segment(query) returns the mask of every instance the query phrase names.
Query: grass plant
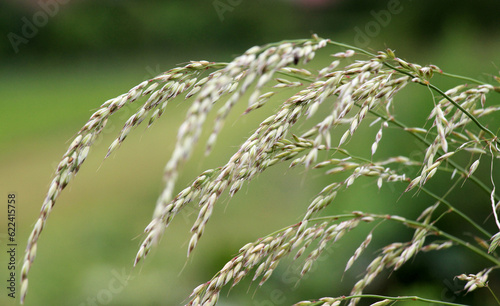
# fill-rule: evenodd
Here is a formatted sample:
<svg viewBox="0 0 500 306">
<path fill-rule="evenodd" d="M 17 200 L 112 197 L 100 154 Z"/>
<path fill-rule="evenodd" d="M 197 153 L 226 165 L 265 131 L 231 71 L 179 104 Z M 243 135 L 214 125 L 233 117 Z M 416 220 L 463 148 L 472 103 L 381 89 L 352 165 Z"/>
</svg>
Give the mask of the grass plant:
<svg viewBox="0 0 500 306">
<path fill-rule="evenodd" d="M 376 53 L 315 36 L 309 39 L 286 41 L 251 48 L 230 62 L 193 61 L 183 66 L 174 68 L 141 83 L 122 95 L 104 102 L 80 130 L 59 163 L 41 209 L 40 215 L 28 240 L 21 277 L 21 304 L 25 299 L 28 287 L 28 274 L 33 265 L 40 236 L 60 194 L 76 175 L 109 119 L 124 106 L 135 107 L 135 112 L 126 122 L 116 138 L 110 145 L 105 159 L 117 150 L 130 132 L 143 122 L 150 126 L 164 114 L 167 104 L 183 99 L 190 102 L 189 110 L 178 130 L 175 148 L 164 170 L 164 188 L 158 199 L 133 265 L 144 259 L 158 243 L 171 221 L 189 205 L 199 210 L 187 248 L 188 257 L 196 248 L 222 194 L 234 195 L 246 184 L 272 166 L 283 163 L 321 173 L 331 179 L 310 203 L 291 203 L 305 207 L 301 220 L 242 246 L 233 258 L 211 279 L 195 288 L 186 305 L 216 305 L 224 286 L 233 287 L 246 277 L 262 286 L 273 274 L 283 258 L 289 257 L 302 263 L 301 276 L 305 275 L 327 248 L 344 243 L 343 237 L 347 232 L 356 230 L 360 224 L 369 224 L 371 229 L 350 258 L 346 258 L 345 274 L 363 256 L 371 259 L 364 272 L 346 295 L 300 301 L 294 305 L 355 305 L 365 298 L 374 301 L 374 305 L 392 305 L 404 300 L 449 305 L 459 304 L 416 296 L 386 296 L 364 293 L 383 271 L 396 271 L 422 253 L 462 247 L 489 263 L 474 274 L 456 271 L 457 279 L 463 282 L 463 291 L 482 290 L 500 304 L 493 288 L 489 287 L 488 278 L 500 265 L 500 258 L 495 251 L 500 243 L 500 221 L 497 214 L 500 199 L 495 188 L 495 160 L 500 157 L 496 121 L 500 104 L 492 102 L 500 91 L 500 86 L 445 72 L 435 65 L 423 66 L 405 61 L 389 49 Z M 206 128 L 209 113 L 216 112 L 209 137 L 205 139 L 207 155 L 215 148 L 218 135 L 236 103 L 247 103 L 246 115 L 258 110 L 270 113 L 222 166 L 205 171 L 180 190 L 176 185 L 181 166 L 188 161 Z M 380 188 L 391 188 L 401 196 L 425 194 L 434 201 L 425 204 L 418 217 L 360 211 L 331 215 L 324 209 L 333 204 L 338 193 L 348 193 L 361 177 L 374 182 Z M 428 89 L 429 99 L 421 101 L 423 109 L 429 108 L 425 122 L 419 126 L 408 125 L 399 115 L 399 92 L 412 85 Z M 475 184 L 488 198 L 490 203 L 476 202 L 476 195 L 470 194 L 470 204 L 490 207 L 491 215 L 477 221 L 447 197 L 465 184 Z M 394 241 L 373 254 L 366 252 L 381 223 L 390 223 L 393 228 L 410 228 L 414 233 L 410 241 Z M 381 148 L 392 142 L 384 136 L 388 128 L 404 134 L 406 138 L 420 144 L 419 155 L 393 155 Z M 441 228 L 442 222 L 452 214 L 474 230 L 473 235 Z M 332 63 L 319 69 L 311 68 L 316 52 L 331 52 Z M 373 131 L 373 141 L 356 146 L 359 132 Z M 448 175 L 448 186 L 436 188 L 433 184 L 436 175 Z M 452 88 L 440 88 L 434 80 L 445 77 L 456 83 Z M 489 166 L 488 176 L 476 171 L 481 163 Z M 266 104 L 278 99 L 279 109 L 272 109 Z"/>
</svg>

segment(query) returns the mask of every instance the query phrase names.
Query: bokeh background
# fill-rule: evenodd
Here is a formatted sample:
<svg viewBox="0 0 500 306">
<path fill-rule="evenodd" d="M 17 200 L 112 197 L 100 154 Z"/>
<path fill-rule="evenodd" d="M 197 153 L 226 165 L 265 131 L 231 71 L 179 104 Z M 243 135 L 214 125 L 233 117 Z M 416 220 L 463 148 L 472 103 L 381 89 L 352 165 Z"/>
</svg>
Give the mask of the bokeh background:
<svg viewBox="0 0 500 306">
<path fill-rule="evenodd" d="M 500 69 L 500 31 L 498 15 L 499 1 L 323 0 L 254 1 L 242 0 L 189 1 L 123 0 L 5 0 L 0 3 L 0 184 L 2 201 L 0 225 L 2 234 L 0 305 L 14 305 L 19 302 L 6 297 L 6 226 L 7 193 L 17 194 L 17 260 L 20 266 L 27 237 L 35 221 L 56 166 L 77 131 L 103 102 L 120 94 L 144 80 L 190 60 L 228 61 L 252 46 L 281 40 L 309 37 L 313 34 L 373 50 L 389 47 L 408 60 L 424 64 L 432 63 L 447 71 L 491 82 Z M 318 172 L 306 172 L 281 166 L 271 169 L 240 191 L 234 199 L 221 201 L 193 257 L 186 261 L 189 229 L 197 214 L 193 209 L 178 217 L 167 231 L 160 245 L 135 270 L 131 268 L 145 227 L 149 222 L 157 196 L 161 192 L 163 167 L 172 151 L 177 128 L 188 106 L 181 99 L 171 103 L 167 113 L 149 129 L 138 127 L 112 157 L 103 162 L 107 148 L 133 109 L 123 109 L 108 126 L 79 173 L 59 199 L 40 240 L 37 259 L 30 273 L 30 286 L 26 305 L 181 305 L 195 286 L 210 279 L 243 244 L 299 220 L 308 203 L 328 180 Z M 347 294 L 378 248 L 391 241 L 408 241 L 412 231 L 383 224 L 375 233 L 377 240 L 361 262 L 342 278 L 343 267 L 370 228 L 362 228 L 328 252 L 308 276 L 296 286 L 299 264 L 282 265 L 262 289 L 245 281 L 223 297 L 219 305 L 288 305 L 303 299 Z M 478 256 L 454 248 L 442 256 L 420 255 L 398 272 L 382 275 L 370 291 L 395 295 L 412 294 L 454 302 L 488 305 L 487 292 L 464 294 L 460 283 L 452 278 L 459 273 L 476 273 L 485 265 Z M 399 197 L 405 186 L 380 191 L 367 181 L 358 183 L 357 189 L 339 195 L 331 212 L 367 211 L 415 216 L 432 201 L 423 195 Z M 237 110 L 227 125 L 213 154 L 207 158 L 198 152 L 184 168 L 177 188 L 182 188 L 205 169 L 221 166 L 272 107 L 241 118 Z M 484 219 L 490 211 L 488 197 L 466 184 L 462 190 L 473 202 L 463 200 L 463 194 L 451 199 L 491 231 L 495 230 L 492 219 Z M 418 112 L 429 106 L 429 91 L 419 88 L 406 90 L 398 99 L 402 112 L 417 124 L 423 124 Z M 419 146 L 396 135 L 384 137 L 384 149 L 410 154 Z M 445 227 L 466 235 L 472 230 L 451 217 Z M 491 287 L 500 290 L 499 277 L 492 275 Z M 328 56 L 316 58 L 318 65 L 329 62 Z M 438 80 L 444 86 L 451 86 L 456 81 Z M 492 95 L 490 100 L 498 105 L 499 97 Z"/>
</svg>

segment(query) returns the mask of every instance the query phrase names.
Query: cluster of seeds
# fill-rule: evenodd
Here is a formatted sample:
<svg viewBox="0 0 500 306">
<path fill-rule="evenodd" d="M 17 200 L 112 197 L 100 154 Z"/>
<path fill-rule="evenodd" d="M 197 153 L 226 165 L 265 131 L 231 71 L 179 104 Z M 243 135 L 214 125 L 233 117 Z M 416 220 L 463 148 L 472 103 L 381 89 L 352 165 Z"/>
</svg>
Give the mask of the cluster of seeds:
<svg viewBox="0 0 500 306">
<path fill-rule="evenodd" d="M 476 274 L 467 274 L 469 275 L 462 274 L 458 276 L 456 276 L 456 278 L 463 281 L 467 281 L 466 285 L 464 286 L 464 290 L 467 290 L 467 292 L 470 292 L 478 288 L 481 288 L 487 286 L 488 284 L 487 282 L 489 274 L 493 269 L 494 268 L 488 268 L 483 270 Z"/>
<path fill-rule="evenodd" d="M 364 277 L 355 284 L 351 292 L 353 296 L 361 295 L 363 291 L 376 277 L 380 273 L 385 269 L 391 268 L 397 270 L 420 251 L 426 251 L 444 249 L 453 245 L 448 241 L 437 245 L 434 243 L 424 246 L 426 237 L 433 234 L 430 225 L 432 215 L 439 203 L 425 209 L 417 220 L 423 220 L 416 228 L 412 240 L 405 243 L 396 242 L 388 245 L 383 248 L 381 254 L 374 259 L 368 266 Z M 407 220 L 399 216 L 391 216 L 390 219 L 398 221 L 408 225 Z M 350 299 L 349 306 L 355 306 L 359 300 L 358 298 Z M 365 240 L 360 247 L 362 249 Z M 348 267 L 350 262 L 349 260 Z"/>
<path fill-rule="evenodd" d="M 310 225 L 307 220 L 281 230 L 278 234 L 260 239 L 252 243 L 248 243 L 240 249 L 238 254 L 232 259 L 209 281 L 196 287 L 191 294 L 191 299 L 187 305 L 213 305 L 217 301 L 222 287 L 231 282 L 231 287 L 235 286 L 255 268 L 254 276 L 251 281 L 255 281 L 260 278 L 258 285 L 260 287 L 269 279 L 281 260 L 295 250 L 294 261 L 302 256 L 313 241 L 317 241 L 316 245 L 309 253 L 300 272 L 302 276 L 308 272 L 327 246 L 339 240 L 344 234 L 357 226 L 361 220 L 369 222 L 373 219 L 360 217 L 353 214 L 351 219 L 337 223 L 327 222 L 318 222 Z"/>
<path fill-rule="evenodd" d="M 460 106 L 462 110 L 458 109 L 447 99 L 441 99 L 435 106 L 431 112 L 428 119 L 433 121 L 432 127 L 424 132 L 429 133 L 434 131 L 436 136 L 426 150 L 424 158 L 422 162 L 423 167 L 419 176 L 415 177 L 408 187 L 407 192 L 417 186 L 422 187 L 437 171 L 440 165 L 454 155 L 458 151 L 463 150 L 475 153 L 483 153 L 483 144 L 480 138 L 466 128 L 472 119 L 466 113 L 474 114 L 478 117 L 489 113 L 489 111 L 496 107 L 486 109 L 482 108 L 477 111 L 478 104 L 484 106 L 485 95 L 494 88 L 490 85 L 480 85 L 475 88 L 467 89 L 463 84 L 445 92 L 446 96 Z M 478 159 L 472 163 L 469 170 L 464 176 L 470 177 L 480 163 Z M 455 146 L 460 143 L 452 152 L 449 147 L 449 141 Z"/>
</svg>

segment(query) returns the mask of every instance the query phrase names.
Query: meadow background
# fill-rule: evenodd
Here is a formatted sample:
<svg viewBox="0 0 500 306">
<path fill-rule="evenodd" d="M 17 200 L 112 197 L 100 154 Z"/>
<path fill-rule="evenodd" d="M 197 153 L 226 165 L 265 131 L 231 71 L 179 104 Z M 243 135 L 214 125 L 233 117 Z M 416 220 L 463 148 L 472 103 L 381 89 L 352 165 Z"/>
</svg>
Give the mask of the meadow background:
<svg viewBox="0 0 500 306">
<path fill-rule="evenodd" d="M 27 238 L 35 222 L 55 169 L 75 134 L 103 102 L 121 94 L 142 81 L 190 60 L 228 61 L 252 46 L 285 39 L 306 38 L 313 34 L 372 50 L 393 48 L 401 58 L 424 65 L 432 63 L 446 71 L 491 82 L 500 69 L 500 1 L 375 1 L 319 0 L 271 1 L 225 0 L 206 1 L 102 0 L 45 1 L 9 0 L 0 2 L 0 186 L 2 199 L 0 225 L 2 248 L 0 255 L 0 305 L 19 304 L 6 296 L 6 226 L 7 193 L 17 194 L 17 263 L 21 263 Z M 94 305 L 137 305 L 180 305 L 197 285 L 210 279 L 241 246 L 268 233 L 299 221 L 308 204 L 329 178 L 316 171 L 305 172 L 280 166 L 271 169 L 243 188 L 230 202 L 226 196 L 218 206 L 192 258 L 185 260 L 189 230 L 197 215 L 195 211 L 181 214 L 168 229 L 160 245 L 133 270 L 132 263 L 141 241 L 141 233 L 150 220 L 157 197 L 162 189 L 162 172 L 175 143 L 176 131 L 189 105 L 177 98 L 170 104 L 162 118 L 147 130 L 142 125 L 128 136 L 122 147 L 103 162 L 108 146 L 135 108 L 124 108 L 110 122 L 92 150 L 84 166 L 60 197 L 38 244 L 38 254 L 30 275 L 30 285 L 26 305 Z M 299 264 L 282 265 L 264 287 L 258 290 L 247 281 L 235 287 L 218 305 L 288 305 L 302 299 L 347 294 L 368 262 L 369 257 L 341 280 L 345 264 L 367 232 L 352 233 L 352 246 L 347 239 L 335 248 L 294 288 L 300 269 Z M 474 303 L 480 298 L 476 291 L 464 297 L 459 283 L 452 278 L 458 273 L 476 273 L 482 268 L 480 259 L 466 252 L 446 251 L 446 256 L 420 255 L 398 272 L 380 278 L 378 290 L 389 295 L 415 294 L 451 302 Z M 423 195 L 399 197 L 406 186 L 378 191 L 375 185 L 359 183 L 340 195 L 329 212 L 349 212 L 353 210 L 410 215 L 417 213 L 431 201 Z M 274 106 L 241 117 L 243 104 L 228 121 L 212 154 L 205 158 L 201 141 L 196 153 L 184 167 L 177 186 L 179 191 L 204 170 L 222 165 Z M 432 100 L 427 90 L 414 86 L 403 91 L 395 101 L 410 122 L 423 123 L 420 113 Z M 463 202 L 461 207 L 492 231 L 488 197 L 482 194 L 474 201 L 475 188 L 466 186 L 451 200 Z M 376 235 L 379 247 L 390 241 L 407 241 L 412 232 L 383 225 Z M 419 148 L 415 142 L 384 134 L 382 150 L 397 150 L 409 154 Z M 325 65 L 332 60 L 326 53 L 315 59 L 312 65 Z M 454 81 L 436 79 L 440 87 L 452 86 Z M 492 276 L 491 285 L 500 288 L 500 278 Z M 35 24 L 36 31 L 26 32 L 27 23 Z M 449 228 L 461 228 L 450 219 Z M 492 103 L 500 101 L 498 96 L 490 95 Z M 366 136 L 369 144 L 374 140 L 371 134 Z M 464 194 L 475 202 L 464 202 Z"/>
</svg>

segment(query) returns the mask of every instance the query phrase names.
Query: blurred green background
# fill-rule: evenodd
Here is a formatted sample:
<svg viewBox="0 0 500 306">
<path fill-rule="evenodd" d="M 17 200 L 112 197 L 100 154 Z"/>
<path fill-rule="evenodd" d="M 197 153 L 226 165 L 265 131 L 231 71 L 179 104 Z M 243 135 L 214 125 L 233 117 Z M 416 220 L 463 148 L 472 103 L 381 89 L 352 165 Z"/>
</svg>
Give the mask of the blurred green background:
<svg viewBox="0 0 500 306">
<path fill-rule="evenodd" d="M 3 201 L 0 221 L 2 240 L 0 279 L 6 279 L 7 256 L 5 251 L 7 194 L 13 191 L 17 196 L 17 258 L 19 271 L 26 241 L 35 221 L 57 164 L 77 131 L 103 102 L 123 93 L 143 80 L 190 60 L 228 61 L 252 46 L 285 39 L 306 38 L 313 33 L 339 41 L 374 50 L 390 47 L 402 58 L 422 64 L 432 63 L 447 71 L 491 82 L 500 69 L 500 30 L 498 16 L 500 1 L 374 1 L 320 0 L 258 1 L 230 0 L 201 1 L 107 0 L 95 1 L 5 0 L 0 3 L 0 93 L 0 183 Z M 329 180 L 316 170 L 311 172 L 279 166 L 261 175 L 229 201 L 226 197 L 220 202 L 192 258 L 186 260 L 189 229 L 197 214 L 193 209 L 181 214 L 168 229 L 160 245 L 135 270 L 131 269 L 145 226 L 149 223 L 156 199 L 162 188 L 162 169 L 174 147 L 176 131 L 189 105 L 177 99 L 167 108 L 168 112 L 148 130 L 140 126 L 113 156 L 102 163 L 108 146 L 134 109 L 123 109 L 107 127 L 79 173 L 59 199 L 40 240 L 36 261 L 30 273 L 30 286 L 26 305 L 180 305 L 197 285 L 210 279 L 242 245 L 284 226 L 298 222 L 308 204 Z M 311 273 L 295 287 L 300 263 L 283 264 L 263 288 L 258 289 L 247 281 L 222 296 L 219 305 L 288 305 L 303 299 L 347 294 L 376 250 L 387 242 L 411 240 L 411 231 L 384 224 L 374 233 L 377 240 L 364 259 L 340 280 L 345 263 L 368 232 L 369 227 L 359 229 L 332 248 Z M 370 291 L 396 295 L 411 294 L 448 301 L 485 305 L 485 292 L 463 295 L 461 284 L 452 278 L 459 273 L 476 273 L 485 265 L 478 257 L 455 248 L 444 253 L 444 257 L 427 254 L 417 256 L 408 266 L 395 273 L 382 275 Z M 359 181 L 353 190 L 340 194 L 330 212 L 348 212 L 354 210 L 415 216 L 432 201 L 423 195 L 399 197 L 405 186 L 380 191 L 368 181 Z M 212 155 L 206 158 L 198 152 L 184 168 L 178 185 L 179 191 L 204 169 L 221 166 L 273 107 L 240 118 L 241 107 L 230 118 Z M 426 122 L 417 113 L 430 108 L 428 90 L 414 86 L 402 93 L 396 101 L 398 109 L 415 125 Z M 452 200 L 493 232 L 492 218 L 484 221 L 490 210 L 487 195 L 479 194 L 472 204 L 459 194 Z M 383 138 L 386 155 L 393 148 L 407 154 L 419 147 L 410 140 L 407 147 L 401 145 L 401 134 Z M 471 229 L 450 218 L 446 227 L 466 235 Z M 6 297 L 6 282 L 2 280 L 0 305 L 13 305 L 19 302 Z M 499 277 L 492 275 L 491 287 L 500 289 Z M 321 55 L 316 60 L 318 67 L 332 59 Z M 452 86 L 457 82 L 437 79 L 439 85 Z M 469 195 L 477 190 L 465 184 L 463 192 Z M 498 104 L 499 98 L 492 94 L 490 102 Z M 373 133 L 366 138 L 371 145 Z"/>
</svg>

